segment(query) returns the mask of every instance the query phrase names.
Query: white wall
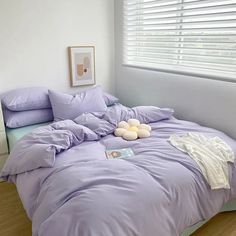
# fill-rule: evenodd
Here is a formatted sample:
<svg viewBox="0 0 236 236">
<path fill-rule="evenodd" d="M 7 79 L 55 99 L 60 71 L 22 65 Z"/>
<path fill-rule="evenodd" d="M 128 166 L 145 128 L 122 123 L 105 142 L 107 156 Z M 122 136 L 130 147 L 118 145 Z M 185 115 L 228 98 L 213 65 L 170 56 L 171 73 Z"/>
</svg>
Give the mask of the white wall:
<svg viewBox="0 0 236 236">
<path fill-rule="evenodd" d="M 236 99 L 236 83 L 233 83 L 193 77 L 172 74 L 140 69 L 133 68 L 122 66 L 122 1 L 115 1 L 115 18 L 116 31 L 115 35 L 116 39 L 116 93 L 120 98 L 122 102 L 130 106 L 139 105 L 155 105 L 165 107 L 171 107 L 175 109 L 175 116 L 179 118 L 194 121 L 204 125 L 220 129 L 235 138 L 236 138 L 236 107 L 235 103 Z"/>
<path fill-rule="evenodd" d="M 97 84 L 101 84 L 107 91 L 114 91 L 114 85 L 114 0 L 26 0 L 0 0 L 0 93 L 15 88 L 33 86 L 45 86 L 63 91 L 75 91 L 80 88 L 70 88 L 67 48 L 67 46 L 94 45 L 96 52 L 96 76 Z"/>
</svg>

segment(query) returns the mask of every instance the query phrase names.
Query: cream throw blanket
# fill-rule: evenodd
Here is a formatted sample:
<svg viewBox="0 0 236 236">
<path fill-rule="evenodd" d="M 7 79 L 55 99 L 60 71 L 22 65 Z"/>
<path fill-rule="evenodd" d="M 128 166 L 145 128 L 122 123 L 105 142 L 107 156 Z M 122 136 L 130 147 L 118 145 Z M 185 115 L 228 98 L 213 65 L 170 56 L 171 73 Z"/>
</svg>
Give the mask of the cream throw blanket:
<svg viewBox="0 0 236 236">
<path fill-rule="evenodd" d="M 230 189 L 229 178 L 229 173 L 228 162 L 234 162 L 234 154 L 232 150 L 229 145 L 224 142 L 223 140 L 218 137 L 208 138 L 203 135 L 199 133 L 192 133 L 190 132 L 183 136 L 172 135 L 169 139 L 170 143 L 175 147 L 181 151 L 186 153 L 196 161 L 200 168 L 204 176 L 211 187 L 211 189 L 218 189 L 223 188 Z"/>
</svg>

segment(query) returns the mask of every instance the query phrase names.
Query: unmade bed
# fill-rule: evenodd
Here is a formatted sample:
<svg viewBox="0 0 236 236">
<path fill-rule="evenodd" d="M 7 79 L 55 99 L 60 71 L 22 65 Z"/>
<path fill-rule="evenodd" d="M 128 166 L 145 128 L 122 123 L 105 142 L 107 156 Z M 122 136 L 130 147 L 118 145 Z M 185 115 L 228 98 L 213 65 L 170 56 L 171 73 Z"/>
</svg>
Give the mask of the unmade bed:
<svg viewBox="0 0 236 236">
<path fill-rule="evenodd" d="M 139 107 L 132 109 L 117 104 L 108 108 L 102 116 L 97 113 L 86 113 L 73 120 L 60 121 L 55 123 L 37 128 L 25 136 L 16 143 L 4 168 L 2 174 L 5 179 L 15 183 L 26 211 L 33 224 L 33 236 L 48 236 L 52 235 L 63 236 L 67 235 L 94 236 L 145 236 L 179 236 L 186 228 L 210 218 L 220 211 L 223 205 L 236 197 L 236 178 L 235 163 L 229 165 L 229 175 L 230 189 L 220 189 L 212 190 L 209 185 L 196 162 L 187 154 L 182 152 L 171 145 L 169 139 L 172 134 L 183 135 L 189 132 L 200 133 L 208 137 L 218 137 L 224 140 L 236 153 L 236 141 L 219 131 L 201 126 L 194 123 L 175 119 L 170 111 L 152 107 Z M 144 123 L 150 123 L 152 130 L 151 137 L 132 141 L 127 141 L 113 135 L 114 129 L 119 121 L 129 118 L 137 118 Z M 134 156 L 126 158 L 107 159 L 105 153 L 106 149 L 118 149 L 120 148 L 132 148 Z"/>
</svg>

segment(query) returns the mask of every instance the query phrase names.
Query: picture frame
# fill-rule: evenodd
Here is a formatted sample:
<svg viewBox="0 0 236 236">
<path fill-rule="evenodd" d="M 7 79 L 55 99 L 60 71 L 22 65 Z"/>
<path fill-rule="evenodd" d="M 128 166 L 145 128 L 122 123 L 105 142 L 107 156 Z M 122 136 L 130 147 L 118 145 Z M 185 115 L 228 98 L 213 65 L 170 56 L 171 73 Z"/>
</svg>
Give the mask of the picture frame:
<svg viewBox="0 0 236 236">
<path fill-rule="evenodd" d="M 69 46 L 68 49 L 69 58 L 70 76 L 71 86 L 74 87 L 79 86 L 94 85 L 96 81 L 95 80 L 95 47 L 93 46 Z"/>
</svg>

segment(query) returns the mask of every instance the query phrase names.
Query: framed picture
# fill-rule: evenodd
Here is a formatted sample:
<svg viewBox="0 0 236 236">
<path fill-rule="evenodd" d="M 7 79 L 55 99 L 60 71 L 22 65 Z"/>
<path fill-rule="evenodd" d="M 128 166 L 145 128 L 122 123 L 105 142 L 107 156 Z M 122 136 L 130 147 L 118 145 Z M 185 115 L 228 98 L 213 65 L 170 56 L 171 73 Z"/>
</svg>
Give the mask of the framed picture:
<svg viewBox="0 0 236 236">
<path fill-rule="evenodd" d="M 95 47 L 93 46 L 74 46 L 68 48 L 69 56 L 70 71 L 71 85 L 72 87 L 79 86 L 87 85 L 91 85 L 95 84 Z"/>
</svg>

